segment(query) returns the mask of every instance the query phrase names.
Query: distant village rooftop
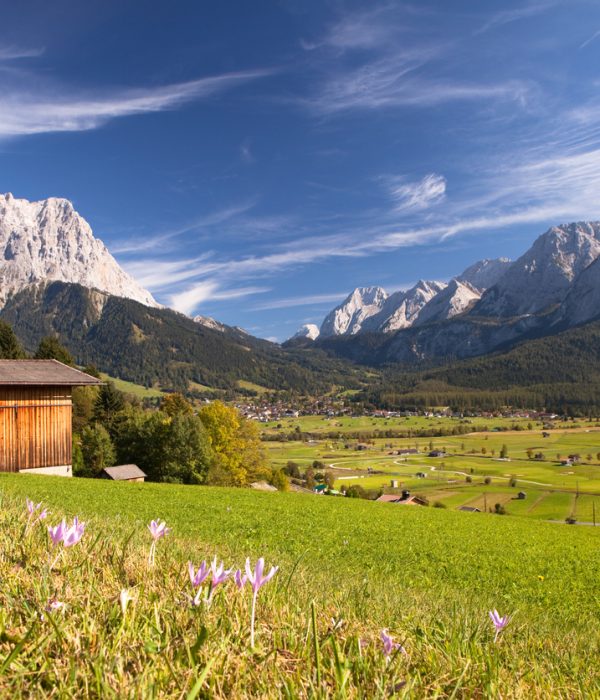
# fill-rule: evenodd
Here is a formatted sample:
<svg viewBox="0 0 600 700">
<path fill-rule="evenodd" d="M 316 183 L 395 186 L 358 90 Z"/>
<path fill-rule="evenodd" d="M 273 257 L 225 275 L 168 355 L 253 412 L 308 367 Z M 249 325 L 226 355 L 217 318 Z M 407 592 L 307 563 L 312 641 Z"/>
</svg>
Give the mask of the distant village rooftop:
<svg viewBox="0 0 600 700">
<path fill-rule="evenodd" d="M 102 384 L 102 381 L 81 371 L 63 364 L 55 360 L 0 360 L 0 385 L 6 386 L 10 385 L 21 386 L 74 386 L 97 385 Z"/>
</svg>

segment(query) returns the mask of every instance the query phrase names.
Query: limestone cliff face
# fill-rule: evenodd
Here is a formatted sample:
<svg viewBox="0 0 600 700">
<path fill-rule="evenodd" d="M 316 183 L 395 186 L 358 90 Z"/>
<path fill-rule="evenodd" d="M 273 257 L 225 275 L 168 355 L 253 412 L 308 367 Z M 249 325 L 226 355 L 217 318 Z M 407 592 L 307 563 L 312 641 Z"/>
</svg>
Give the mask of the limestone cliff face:
<svg viewBox="0 0 600 700">
<path fill-rule="evenodd" d="M 0 309 L 9 296 L 32 284 L 54 280 L 79 284 L 106 292 L 116 296 L 129 298 L 149 306 L 159 306 L 150 293 L 144 289 L 120 267 L 102 242 L 95 238 L 89 225 L 74 209 L 72 203 L 65 199 L 54 198 L 33 202 L 23 199 L 17 199 L 10 194 L 0 196 Z"/>
<path fill-rule="evenodd" d="M 600 255 L 600 222 L 578 222 L 552 227 L 537 239 L 529 250 L 509 267 L 496 284 L 487 290 L 473 309 L 473 314 L 498 318 L 517 317 L 542 312 L 564 301 L 576 277 Z"/>
</svg>

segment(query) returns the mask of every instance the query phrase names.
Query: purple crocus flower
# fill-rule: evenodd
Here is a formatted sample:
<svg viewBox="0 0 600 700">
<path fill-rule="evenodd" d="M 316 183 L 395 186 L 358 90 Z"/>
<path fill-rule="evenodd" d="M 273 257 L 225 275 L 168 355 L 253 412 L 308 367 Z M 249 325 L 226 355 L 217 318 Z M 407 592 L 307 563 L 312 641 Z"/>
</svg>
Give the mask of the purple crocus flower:
<svg viewBox="0 0 600 700">
<path fill-rule="evenodd" d="M 167 527 L 165 522 L 160 520 L 152 520 L 148 527 L 153 540 L 150 549 L 148 562 L 149 566 L 153 566 L 155 562 L 155 553 L 157 541 L 170 533 L 171 529 Z"/>
<path fill-rule="evenodd" d="M 226 580 L 231 574 L 231 570 L 225 570 L 224 564 L 222 561 L 220 565 L 217 565 L 217 558 L 215 557 L 211 564 L 210 570 L 212 575 L 211 584 L 211 592 L 218 585 Z"/>
<path fill-rule="evenodd" d="M 48 531 L 51 539 L 54 546 L 56 546 L 63 541 L 64 535 L 67 528 L 65 518 L 59 524 L 54 527 L 49 526 Z"/>
<path fill-rule="evenodd" d="M 202 585 L 210 573 L 211 571 L 210 567 L 207 565 L 206 561 L 202 561 L 200 567 L 195 571 L 194 567 L 190 561 L 188 564 L 188 569 L 191 583 L 194 588 L 196 588 Z"/>
<path fill-rule="evenodd" d="M 42 509 L 42 503 L 35 504 L 28 498 L 26 498 L 26 505 L 28 513 L 28 520 L 26 528 L 26 533 L 29 528 L 34 526 L 38 522 L 44 520 L 48 516 L 49 512 L 46 507 Z"/>
<path fill-rule="evenodd" d="M 496 642 L 501 632 L 508 624 L 510 620 L 509 616 L 507 615 L 501 617 L 496 609 L 489 612 L 489 616 L 495 629 L 495 633 L 494 642 Z"/>
<path fill-rule="evenodd" d="M 236 586 L 240 591 L 244 587 L 248 579 L 247 575 L 243 575 L 241 570 L 237 569 L 234 575 L 234 581 Z"/>
<path fill-rule="evenodd" d="M 278 566 L 271 568 L 270 572 L 266 575 L 264 575 L 264 558 L 259 558 L 256 564 L 254 572 L 252 571 L 249 558 L 246 561 L 245 567 L 247 578 L 251 585 L 254 593 L 256 594 L 261 587 L 269 581 L 271 580 L 278 570 Z"/>
<path fill-rule="evenodd" d="M 171 532 L 171 529 L 167 527 L 165 522 L 160 520 L 152 520 L 148 527 L 149 530 L 154 541 L 156 541 L 167 535 Z"/>
<path fill-rule="evenodd" d="M 257 596 L 260 589 L 263 585 L 270 581 L 277 572 L 279 567 L 272 567 L 268 574 L 264 574 L 265 567 L 264 560 L 261 556 L 257 562 L 254 571 L 252 571 L 249 558 L 246 561 L 245 567 L 247 578 L 251 585 L 253 592 L 251 615 L 251 647 L 254 647 L 254 640 L 255 636 L 254 632 L 255 624 L 255 611 Z"/>
<path fill-rule="evenodd" d="M 83 536 L 85 527 L 85 523 L 79 522 L 78 517 L 75 515 L 72 526 L 64 531 L 63 538 L 63 543 L 64 547 L 68 547 L 72 546 L 76 544 L 80 541 Z"/>
<path fill-rule="evenodd" d="M 383 644 L 383 650 L 385 655 L 387 659 L 398 649 L 404 650 L 401 644 L 394 641 L 393 637 L 389 635 L 387 629 L 383 629 L 381 633 L 380 638 Z"/>
</svg>

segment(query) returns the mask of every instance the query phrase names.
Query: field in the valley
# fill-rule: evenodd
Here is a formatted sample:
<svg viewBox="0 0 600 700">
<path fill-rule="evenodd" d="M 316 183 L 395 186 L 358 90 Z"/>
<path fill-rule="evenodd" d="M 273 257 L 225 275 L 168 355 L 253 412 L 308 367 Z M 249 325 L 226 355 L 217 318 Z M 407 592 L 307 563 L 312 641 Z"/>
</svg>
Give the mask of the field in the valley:
<svg viewBox="0 0 600 700">
<path fill-rule="evenodd" d="M 282 466 L 289 460 L 297 462 L 302 469 L 317 460 L 333 470 L 337 486 L 357 484 L 368 489 L 383 488 L 391 492 L 391 480 L 399 481 L 398 487 L 426 497 L 431 504 L 438 503 L 450 508 L 469 506 L 490 510 L 499 502 L 509 514 L 549 520 L 563 520 L 572 516 L 579 522 L 600 521 L 600 426 L 596 421 L 557 422 L 551 430 L 544 430 L 541 423 L 527 420 L 473 418 L 468 425 L 458 419 L 413 417 L 409 419 L 354 418 L 332 419 L 312 416 L 281 421 L 281 428 L 269 423 L 263 431 L 271 436 L 292 431 L 298 425 L 304 433 L 313 433 L 314 439 L 301 441 L 269 441 L 265 443 L 273 465 Z M 467 425 L 471 433 L 438 437 L 377 438 L 363 442 L 365 449 L 357 450 L 360 440 L 347 438 L 347 433 L 399 430 L 451 432 L 458 425 Z M 570 454 L 580 454 L 581 463 L 560 465 Z M 419 449 L 419 455 L 391 454 L 405 448 Z M 430 450 L 445 450 L 445 457 L 428 457 Z M 503 446 L 507 447 L 508 459 L 499 459 Z M 322 435 L 337 430 L 340 436 L 333 438 Z M 522 430 L 505 430 L 517 423 Z M 526 494 L 523 500 L 516 498 L 519 492 Z"/>
<path fill-rule="evenodd" d="M 0 476 L 0 694 L 5 697 L 177 697 L 288 697 L 586 698 L 600 695 L 598 602 L 599 598 L 600 530 L 483 514 L 476 517 L 444 509 L 412 508 L 356 500 L 214 488 L 113 482 L 21 475 Z M 191 605 L 187 564 L 216 556 L 235 568 L 260 556 L 281 569 L 258 594 L 255 648 L 249 638 L 250 590 L 238 591 L 231 580 L 217 587 L 211 604 Z M 46 523 L 56 524 L 63 515 L 78 515 L 88 523 L 81 543 L 65 550 L 53 567 L 56 551 L 48 542 Z M 155 567 L 146 564 L 150 539 L 146 524 L 153 518 L 164 518 L 173 531 L 158 543 Z M 48 519 L 26 530 L 25 496 L 46 502 L 52 512 Z M 496 608 L 511 619 L 496 641 L 487 611 Z M 387 658 L 379 635 L 385 627 L 402 646 Z M 131 599 L 124 613 L 119 600 L 123 589 Z M 45 610 L 52 599 L 65 605 Z"/>
</svg>

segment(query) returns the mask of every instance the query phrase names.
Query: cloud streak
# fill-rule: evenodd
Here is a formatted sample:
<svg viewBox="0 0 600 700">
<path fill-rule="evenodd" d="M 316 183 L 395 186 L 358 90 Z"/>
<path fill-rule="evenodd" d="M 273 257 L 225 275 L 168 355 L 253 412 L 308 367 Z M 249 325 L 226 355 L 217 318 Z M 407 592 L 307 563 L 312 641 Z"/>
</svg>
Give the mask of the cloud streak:
<svg viewBox="0 0 600 700">
<path fill-rule="evenodd" d="M 297 99 L 297 103 L 319 116 L 326 116 L 353 110 L 378 110 L 403 107 L 420 108 L 461 101 L 484 101 L 497 100 L 525 102 L 531 89 L 530 83 L 520 80 L 489 81 L 481 82 L 448 78 L 445 64 L 456 48 L 456 40 L 441 40 L 430 26 L 418 33 L 387 7 L 368 12 L 350 14 L 337 23 L 322 40 L 304 47 L 310 49 L 308 68 L 316 72 L 312 93 Z M 423 36 L 431 37 L 424 41 Z"/>
<path fill-rule="evenodd" d="M 523 7 L 500 11 L 492 15 L 474 34 L 482 34 L 494 28 L 542 14 L 558 4 L 558 0 L 547 0 L 549 1 L 534 3 Z"/>
<path fill-rule="evenodd" d="M 600 30 L 598 30 L 590 37 L 579 46 L 579 49 L 582 49 L 586 47 L 598 38 L 600 37 Z"/>
<path fill-rule="evenodd" d="M 54 132 L 70 132 L 96 129 L 115 119 L 131 116 L 174 109 L 192 101 L 208 98 L 238 86 L 270 75 L 273 71 L 263 70 L 250 70 L 223 74 L 164 86 L 116 90 L 110 93 L 97 93 L 91 94 L 60 88 L 53 90 L 46 89 L 40 92 L 28 91 L 22 87 L 3 89 L 0 94 L 0 138 L 7 138 Z"/>
<path fill-rule="evenodd" d="M 0 62 L 7 61 L 12 61 L 30 58 L 35 58 L 43 55 L 45 48 L 27 48 L 11 46 L 0 46 Z"/>
<path fill-rule="evenodd" d="M 214 281 L 203 281 L 192 286 L 181 292 L 171 295 L 170 299 L 170 303 L 173 308 L 185 314 L 192 314 L 203 302 L 212 302 L 228 300 L 246 297 L 252 295 L 265 293 L 270 291 L 270 288 L 266 287 L 251 286 L 238 288 L 226 289 L 221 289 L 218 282 Z"/>
<path fill-rule="evenodd" d="M 120 241 L 110 248 L 114 254 L 127 254 L 160 249 L 166 243 L 186 234 L 226 223 L 251 210 L 256 204 L 255 199 L 218 210 L 199 217 L 183 225 L 160 233 L 156 233 L 150 236 L 136 237 Z"/>
</svg>

